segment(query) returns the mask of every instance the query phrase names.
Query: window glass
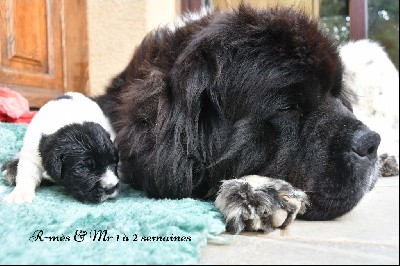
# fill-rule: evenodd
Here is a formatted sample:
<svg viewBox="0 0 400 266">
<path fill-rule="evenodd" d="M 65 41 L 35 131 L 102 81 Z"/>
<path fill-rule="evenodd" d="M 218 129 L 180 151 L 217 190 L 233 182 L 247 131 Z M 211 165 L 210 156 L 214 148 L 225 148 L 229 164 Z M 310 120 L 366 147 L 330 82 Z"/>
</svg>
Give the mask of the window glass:
<svg viewBox="0 0 400 266">
<path fill-rule="evenodd" d="M 399 68 L 399 2 L 391 0 L 382 0 L 378 1 L 370 0 L 368 3 L 368 32 L 369 38 L 378 41 L 385 49 L 388 53 L 391 59 L 395 65 L 398 70 Z"/>
<path fill-rule="evenodd" d="M 322 0 L 320 8 L 320 16 L 322 24 L 325 27 L 326 31 L 333 35 L 336 39 L 342 42 L 348 41 L 350 38 L 350 19 L 348 9 L 348 1 L 344 0 Z"/>
<path fill-rule="evenodd" d="M 399 2 L 391 0 L 368 0 L 368 38 L 379 42 L 386 50 L 395 66 L 399 69 Z M 349 1 L 345 0 L 322 0 L 320 8 L 320 16 L 322 24 L 328 32 L 341 42 L 346 42 L 351 40 L 350 31 L 350 27 L 351 19 L 349 15 Z"/>
</svg>

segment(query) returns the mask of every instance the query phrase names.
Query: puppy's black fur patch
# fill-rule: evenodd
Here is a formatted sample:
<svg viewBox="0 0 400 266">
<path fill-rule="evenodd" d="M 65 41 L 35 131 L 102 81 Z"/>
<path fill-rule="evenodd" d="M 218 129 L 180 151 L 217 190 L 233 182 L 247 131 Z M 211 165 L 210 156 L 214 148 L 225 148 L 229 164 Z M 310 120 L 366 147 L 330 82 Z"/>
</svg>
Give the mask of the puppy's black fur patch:
<svg viewBox="0 0 400 266">
<path fill-rule="evenodd" d="M 59 96 L 54 99 L 55 100 L 67 99 L 71 99 L 73 98 L 69 95 L 64 95 L 66 94 Z"/>
<path fill-rule="evenodd" d="M 40 142 L 39 149 L 45 171 L 55 182 L 65 187 L 67 191 L 79 200 L 93 202 L 98 202 L 102 200 L 105 195 L 109 195 L 113 193 L 118 189 L 118 185 L 112 188 L 108 189 L 102 186 L 100 177 L 106 172 L 107 168 L 117 175 L 118 154 L 110 138 L 110 135 L 99 124 L 91 122 L 85 122 L 82 124 L 71 124 L 63 127 L 53 134 L 43 136 Z"/>
</svg>

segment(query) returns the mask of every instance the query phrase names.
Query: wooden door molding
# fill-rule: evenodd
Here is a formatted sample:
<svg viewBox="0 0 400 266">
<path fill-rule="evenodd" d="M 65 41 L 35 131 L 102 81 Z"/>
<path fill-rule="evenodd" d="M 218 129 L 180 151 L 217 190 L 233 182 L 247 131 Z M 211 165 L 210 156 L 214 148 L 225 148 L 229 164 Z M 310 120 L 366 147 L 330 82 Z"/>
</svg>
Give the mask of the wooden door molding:
<svg viewBox="0 0 400 266">
<path fill-rule="evenodd" d="M 0 0 L 0 84 L 13 88 L 28 99 L 32 107 L 39 107 L 51 99 L 68 91 L 78 91 L 87 94 L 88 78 L 88 56 L 87 37 L 86 0 Z"/>
</svg>

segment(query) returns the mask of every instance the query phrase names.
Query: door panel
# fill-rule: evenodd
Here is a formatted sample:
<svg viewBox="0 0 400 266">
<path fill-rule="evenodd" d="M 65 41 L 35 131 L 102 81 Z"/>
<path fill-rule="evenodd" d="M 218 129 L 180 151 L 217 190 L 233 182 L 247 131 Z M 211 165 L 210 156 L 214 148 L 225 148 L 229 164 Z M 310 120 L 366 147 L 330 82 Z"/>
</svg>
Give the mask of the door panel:
<svg viewBox="0 0 400 266">
<path fill-rule="evenodd" d="M 33 107 L 39 107 L 49 100 L 70 90 L 86 92 L 87 82 L 87 54 L 86 15 L 86 2 L 79 0 L 0 0 L 0 38 L 0 84 L 10 87 L 18 91 L 27 98 Z M 78 62 L 79 68 L 86 68 L 78 70 L 79 82 L 74 82 L 74 87 L 68 83 L 69 71 L 76 72 L 72 68 Z M 74 32 L 81 32 L 77 39 Z M 78 56 L 74 50 L 79 51 Z M 70 42 L 73 37 L 74 43 Z M 68 65 L 71 69 L 67 69 Z"/>
<path fill-rule="evenodd" d="M 48 64 L 47 55 L 47 15 L 48 17 L 46 6 L 39 1 L 35 0 L 31 2 L 27 1 L 17 1 L 11 1 L 12 7 L 7 8 L 6 23 L 7 27 L 5 37 L 6 43 L 4 43 L 6 52 L 3 56 L 3 61 L 13 68 L 24 70 L 30 70 L 36 72 L 46 73 Z M 32 21 L 36 21 L 37 22 L 32 24 Z"/>
</svg>

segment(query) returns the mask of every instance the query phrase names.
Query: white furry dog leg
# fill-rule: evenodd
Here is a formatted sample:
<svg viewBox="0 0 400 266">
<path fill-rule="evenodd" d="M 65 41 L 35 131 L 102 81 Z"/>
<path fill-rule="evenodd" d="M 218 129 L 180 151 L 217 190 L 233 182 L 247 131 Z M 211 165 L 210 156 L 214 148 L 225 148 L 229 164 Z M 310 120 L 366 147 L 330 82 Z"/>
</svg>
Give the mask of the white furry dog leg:
<svg viewBox="0 0 400 266">
<path fill-rule="evenodd" d="M 19 159 L 17 174 L 16 179 L 16 186 L 12 192 L 2 200 L 8 203 L 31 203 L 35 196 L 35 192 L 36 186 L 40 183 L 41 177 L 41 171 L 37 164 L 31 158 L 21 155 Z"/>
</svg>

